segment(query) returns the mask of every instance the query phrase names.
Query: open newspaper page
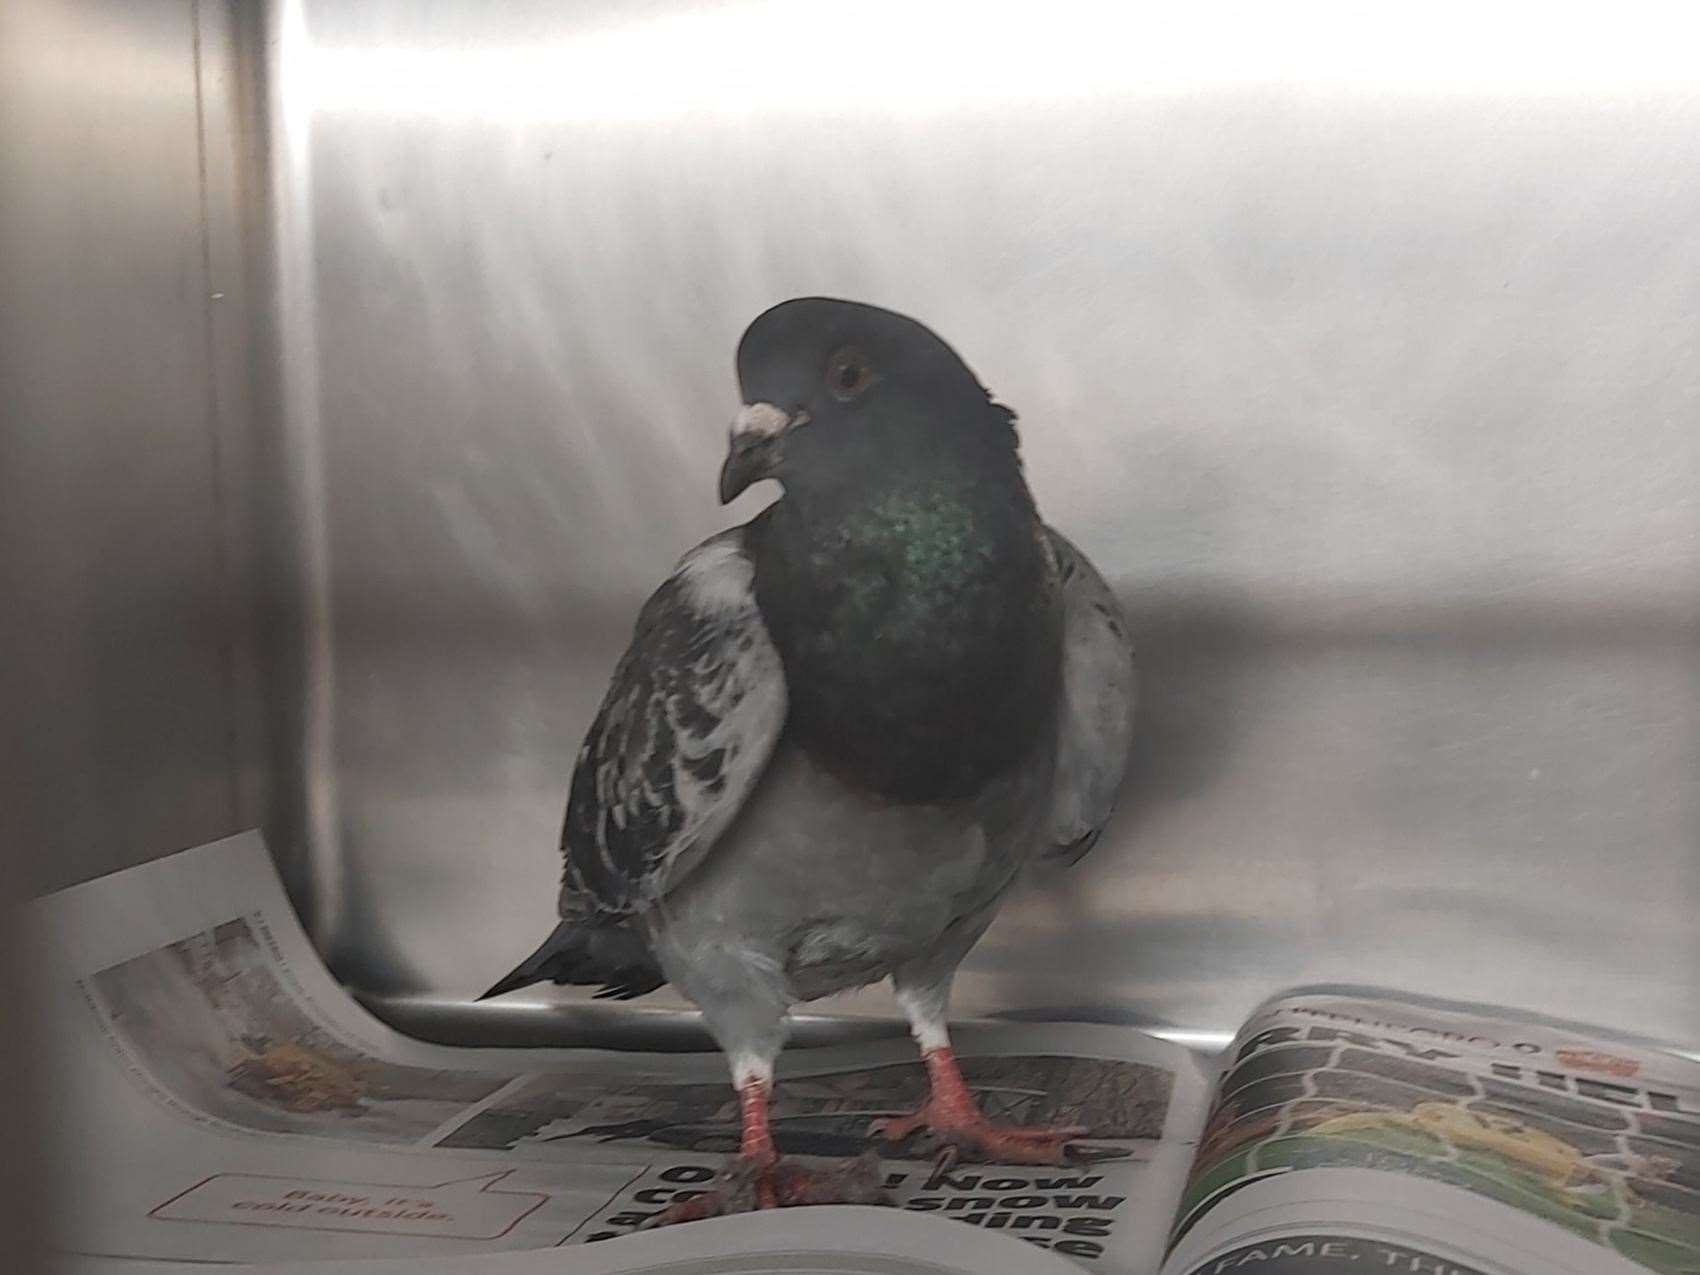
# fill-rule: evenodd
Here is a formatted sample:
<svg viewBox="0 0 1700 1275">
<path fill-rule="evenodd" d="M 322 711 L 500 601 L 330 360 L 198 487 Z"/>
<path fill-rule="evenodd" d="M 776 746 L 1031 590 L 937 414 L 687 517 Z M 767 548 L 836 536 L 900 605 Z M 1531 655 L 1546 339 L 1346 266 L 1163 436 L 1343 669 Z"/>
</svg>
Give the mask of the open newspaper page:
<svg viewBox="0 0 1700 1275">
<path fill-rule="evenodd" d="M 1177 1219 L 1163 1275 L 1317 1275 L 1382 1271 L 1445 1275 L 1691 1275 L 1700 1270 L 1700 1064 L 1671 1053 L 1545 1024 L 1385 1000 L 1331 995 L 1295 995 L 1272 1002 L 1247 1022 L 1228 1054 Z"/>
<path fill-rule="evenodd" d="M 643 1233 L 617 1245 L 601 1245 L 575 1253 L 569 1269 L 556 1249 L 494 1254 L 475 1259 L 368 1259 L 237 1267 L 241 1275 L 565 1275 L 644 1275 L 688 1269 L 691 1275 L 961 1275 L 1077 1275 L 1078 1267 L 1031 1246 L 1013 1244 L 993 1233 L 967 1228 L 952 1233 L 949 1245 L 940 1245 L 938 1224 L 915 1215 L 851 1206 L 830 1206 L 788 1210 L 780 1227 L 770 1217 L 749 1214 Z M 72 1257 L 52 1275 L 207 1275 L 202 1264 L 135 1262 Z"/>
<path fill-rule="evenodd" d="M 77 887 L 36 904 L 55 1011 L 55 1139 L 65 1203 L 57 1227 L 62 1245 L 88 1255 L 226 1262 L 479 1254 L 620 1240 L 672 1202 L 704 1189 L 738 1141 L 738 1111 L 719 1055 L 463 1049 L 411 1041 L 375 1021 L 336 985 L 298 926 L 260 839 L 251 833 Z M 993 1119 L 1085 1125 L 1088 1162 L 1060 1169 L 963 1164 L 942 1173 L 917 1150 L 885 1151 L 886 1185 L 899 1205 L 935 1224 L 965 1223 L 1106 1273 L 1155 1272 L 1207 1102 L 1207 1077 L 1189 1052 L 1120 1028 L 1062 1025 L 970 1028 L 958 1036 L 966 1075 Z M 925 1095 L 925 1073 L 906 1039 L 786 1054 L 773 1102 L 775 1140 L 785 1155 L 836 1158 L 864 1151 L 873 1119 L 913 1109 Z"/>
</svg>

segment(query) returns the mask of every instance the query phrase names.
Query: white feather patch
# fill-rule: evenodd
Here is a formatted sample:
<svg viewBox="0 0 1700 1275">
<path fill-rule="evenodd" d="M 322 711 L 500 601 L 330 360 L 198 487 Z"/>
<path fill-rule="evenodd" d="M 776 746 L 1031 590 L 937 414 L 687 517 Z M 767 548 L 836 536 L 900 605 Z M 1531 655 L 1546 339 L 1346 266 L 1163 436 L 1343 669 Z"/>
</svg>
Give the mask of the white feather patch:
<svg viewBox="0 0 1700 1275">
<path fill-rule="evenodd" d="M 672 794 L 684 818 L 666 857 L 675 862 L 701 847 L 711 847 L 737 814 L 767 762 L 785 721 L 788 699 L 781 660 L 766 631 L 754 598 L 753 564 L 742 550 L 742 529 L 736 529 L 705 542 L 681 559 L 675 573 L 690 609 L 714 623 L 720 638 L 700 660 L 698 672 L 706 677 L 717 666 L 720 676 L 698 683 L 696 720 L 705 714 L 716 722 L 712 729 L 698 734 L 674 701 L 663 707 L 673 736 Z M 720 774 L 715 781 L 700 780 L 689 764 L 717 753 L 721 756 Z M 652 901 L 677 880 L 675 872 L 656 873 L 639 895 Z"/>
<path fill-rule="evenodd" d="M 687 554 L 677 565 L 676 574 L 683 586 L 690 605 L 703 615 L 718 616 L 753 608 L 753 564 L 736 543 L 717 537 Z"/>
<path fill-rule="evenodd" d="M 735 1088 L 742 1089 L 753 1083 L 770 1084 L 774 1073 L 773 1060 L 754 1052 L 739 1050 L 730 1055 L 728 1061 Z"/>
<path fill-rule="evenodd" d="M 783 668 L 754 601 L 752 564 L 743 552 L 743 528 L 718 535 L 683 557 L 670 580 L 648 601 L 576 766 L 562 841 L 568 864 L 563 879 L 562 916 L 592 907 L 618 916 L 652 907 L 707 853 L 750 795 L 783 729 L 788 704 Z"/>
<path fill-rule="evenodd" d="M 920 989 L 900 987 L 894 989 L 894 997 L 909 1022 L 912 1036 L 922 1054 L 950 1047 L 946 1011 L 948 983 Z"/>
</svg>

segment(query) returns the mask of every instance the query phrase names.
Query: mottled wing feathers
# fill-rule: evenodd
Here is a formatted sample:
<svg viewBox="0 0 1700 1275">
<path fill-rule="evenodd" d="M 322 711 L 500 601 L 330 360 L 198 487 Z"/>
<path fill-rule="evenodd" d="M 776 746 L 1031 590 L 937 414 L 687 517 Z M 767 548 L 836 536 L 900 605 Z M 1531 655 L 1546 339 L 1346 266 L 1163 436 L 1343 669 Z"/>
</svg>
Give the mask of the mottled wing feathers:
<svg viewBox="0 0 1700 1275">
<path fill-rule="evenodd" d="M 1049 855 L 1074 861 L 1091 849 L 1109 818 L 1128 762 L 1137 694 L 1133 644 L 1117 600 L 1105 581 L 1082 552 L 1052 528 L 1045 528 L 1057 561 L 1064 605 L 1063 679 L 1058 721 L 1058 755 L 1052 798 Z"/>
<path fill-rule="evenodd" d="M 634 634 L 576 762 L 562 837 L 565 865 L 560 914 L 571 919 L 629 915 L 647 909 L 706 852 L 740 809 L 759 777 L 784 726 L 787 696 L 782 665 L 755 604 L 752 563 L 744 552 L 742 527 L 715 536 L 687 554 L 642 610 Z"/>
</svg>

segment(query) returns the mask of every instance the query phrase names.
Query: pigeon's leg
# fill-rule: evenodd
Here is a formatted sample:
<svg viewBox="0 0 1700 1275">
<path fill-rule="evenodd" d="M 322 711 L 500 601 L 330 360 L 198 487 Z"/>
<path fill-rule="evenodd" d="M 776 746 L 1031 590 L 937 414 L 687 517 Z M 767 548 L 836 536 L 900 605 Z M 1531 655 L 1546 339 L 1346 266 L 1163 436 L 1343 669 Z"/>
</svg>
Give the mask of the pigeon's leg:
<svg viewBox="0 0 1700 1275">
<path fill-rule="evenodd" d="M 800 1205 L 836 1203 L 888 1204 L 877 1157 L 871 1154 L 834 1169 L 816 1170 L 778 1157 L 769 1121 L 774 1063 L 782 1041 L 783 1006 L 768 1019 L 760 1010 L 760 998 L 748 997 L 732 1005 L 717 1006 L 719 1013 L 705 1005 L 705 1019 L 728 1055 L 740 1110 L 740 1150 L 709 1190 L 671 1205 L 648 1221 L 649 1228 L 733 1213 Z"/>
<path fill-rule="evenodd" d="M 771 1068 L 764 1074 L 756 1070 L 740 1072 L 734 1067 L 734 1083 L 739 1099 L 741 1130 L 740 1149 L 734 1160 L 722 1172 L 713 1188 L 673 1204 L 650 1220 L 647 1226 L 656 1227 L 732 1213 L 775 1208 L 780 1203 L 772 1175 L 779 1160 L 772 1141 L 769 1119 L 771 1092 Z"/>
<path fill-rule="evenodd" d="M 770 1061 L 763 1070 L 749 1069 L 733 1076 L 739 1099 L 741 1128 L 739 1162 L 753 1172 L 752 1184 L 755 1192 L 755 1207 L 764 1209 L 778 1207 L 777 1195 L 772 1179 L 772 1170 L 779 1160 L 772 1138 L 769 1120 L 772 1088 Z"/>
<path fill-rule="evenodd" d="M 1029 1127 L 994 1124 L 981 1112 L 952 1052 L 945 1019 L 951 976 L 917 985 L 904 981 L 901 971 L 894 981 L 896 997 L 907 1017 L 929 1075 L 930 1098 L 910 1116 L 877 1121 L 874 1130 L 890 1141 L 902 1141 L 921 1128 L 929 1130 L 949 1154 L 969 1153 L 995 1163 L 1052 1165 L 1070 1162 L 1070 1141 L 1089 1132 L 1085 1127 Z"/>
</svg>

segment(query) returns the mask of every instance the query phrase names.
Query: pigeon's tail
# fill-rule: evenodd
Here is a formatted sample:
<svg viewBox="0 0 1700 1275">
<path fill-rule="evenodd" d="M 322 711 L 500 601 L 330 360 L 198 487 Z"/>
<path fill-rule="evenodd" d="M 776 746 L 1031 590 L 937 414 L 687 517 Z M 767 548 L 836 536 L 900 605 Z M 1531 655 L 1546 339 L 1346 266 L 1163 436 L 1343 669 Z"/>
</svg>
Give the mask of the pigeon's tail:
<svg viewBox="0 0 1700 1275">
<path fill-rule="evenodd" d="M 544 980 L 567 985 L 599 985 L 598 999 L 629 999 L 654 991 L 667 982 L 641 935 L 618 923 L 597 924 L 574 918 L 561 921 L 542 945 L 516 968 L 477 999 L 489 999 Z"/>
</svg>

